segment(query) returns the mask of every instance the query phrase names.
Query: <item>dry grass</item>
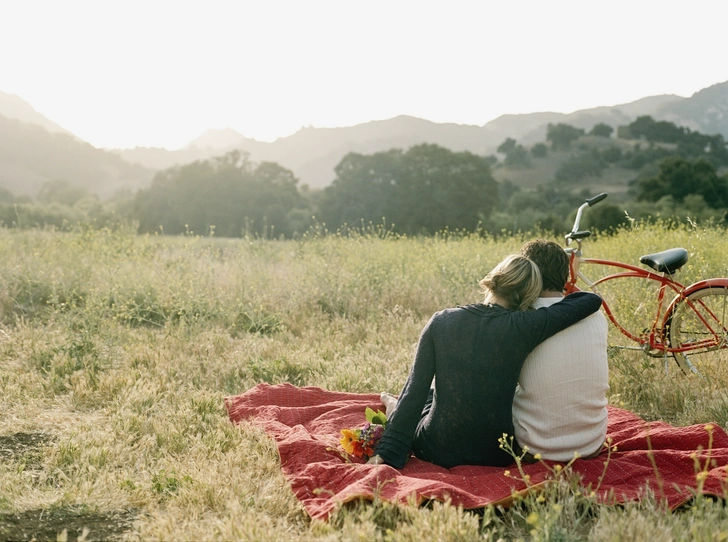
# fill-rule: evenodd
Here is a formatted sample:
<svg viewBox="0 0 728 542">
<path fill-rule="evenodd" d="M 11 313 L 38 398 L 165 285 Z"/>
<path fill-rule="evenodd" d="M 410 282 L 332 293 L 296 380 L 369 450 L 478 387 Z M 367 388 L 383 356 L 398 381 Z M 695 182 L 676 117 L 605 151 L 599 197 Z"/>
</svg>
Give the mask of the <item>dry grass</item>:
<svg viewBox="0 0 728 542">
<path fill-rule="evenodd" d="M 86 537 L 175 540 L 247 539 L 256 540 L 456 540 L 522 538 L 558 540 L 652 539 L 658 531 L 667 539 L 720 539 L 714 526 L 726 520 L 722 506 L 698 500 L 694 508 L 670 515 L 652 501 L 617 509 L 599 505 L 580 493 L 576 484 L 566 478 L 537 499 L 530 496 L 507 513 L 489 508 L 474 514 L 440 502 L 421 508 L 383 503 L 350 505 L 338 511 L 328 523 L 309 520 L 283 478 L 273 442 L 253 425 L 231 426 L 223 407 L 223 398 L 263 382 L 318 386 L 334 390 L 397 392 L 405 379 L 420 328 L 435 309 L 479 300 L 477 281 L 503 256 L 518 249 L 523 238 L 488 239 L 456 235 L 425 239 L 395 239 L 373 234 L 353 236 L 312 236 L 296 242 L 140 237 L 122 231 L 69 233 L 0 230 L 0 444 L 14 442 L 0 452 L 0 537 L 20 537 L 14 518 L 25 517 L 25 528 L 34 525 L 35 510 L 50 530 L 66 528 L 69 541 L 83 533 L 72 530 L 85 521 L 93 527 Z M 612 400 L 647 417 L 682 424 L 712 421 L 724 426 L 728 423 L 725 359 L 714 359 L 702 367 L 705 379 L 681 378 L 657 360 L 634 353 L 612 352 Z M 722 231 L 663 227 L 639 227 L 591 242 L 589 254 L 636 262 L 641 253 L 682 245 L 692 252 L 686 277 L 725 276 L 728 244 Z"/>
</svg>

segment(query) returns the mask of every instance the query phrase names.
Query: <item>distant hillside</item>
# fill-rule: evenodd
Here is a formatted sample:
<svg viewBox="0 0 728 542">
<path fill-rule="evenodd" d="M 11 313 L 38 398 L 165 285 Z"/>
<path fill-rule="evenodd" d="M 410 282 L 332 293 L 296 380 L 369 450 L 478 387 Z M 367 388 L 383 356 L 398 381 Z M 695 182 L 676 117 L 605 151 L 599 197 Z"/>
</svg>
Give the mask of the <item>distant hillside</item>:
<svg viewBox="0 0 728 542">
<path fill-rule="evenodd" d="M 638 142 L 585 135 L 574 142 L 570 150 L 553 151 L 549 149 L 546 156 L 537 158 L 529 154 L 530 167 L 509 167 L 502 161 L 492 167 L 493 177 L 500 182 L 508 181 L 521 188 L 533 189 L 554 181 L 562 164 L 574 156 L 596 148 L 601 153 L 610 148 L 618 148 L 622 154 L 634 149 Z M 580 177 L 577 184 L 565 183 L 559 184 L 563 188 L 589 188 L 593 193 L 608 192 L 611 200 L 625 199 L 628 188 L 628 183 L 639 175 L 637 171 L 623 167 L 618 164 L 605 165 L 600 175 L 594 176 L 585 175 Z"/>
<path fill-rule="evenodd" d="M 176 151 L 142 148 L 116 151 L 126 160 L 156 169 L 207 158 L 234 148 L 249 152 L 253 161 L 274 161 L 293 171 L 303 184 L 316 188 L 327 186 L 335 177 L 334 168 L 348 151 L 369 154 L 393 148 L 405 149 L 420 143 L 434 143 L 456 151 L 469 151 L 481 155 L 494 153 L 499 144 L 510 137 L 527 146 L 545 140 L 547 124 L 566 123 L 589 131 L 595 124 L 604 123 L 614 127 L 628 124 L 640 116 L 649 115 L 658 120 L 667 120 L 707 133 L 721 133 L 728 139 L 728 117 L 723 113 L 728 107 L 728 82 L 699 92 L 690 98 L 668 95 L 647 97 L 630 103 L 582 110 L 567 114 L 548 112 L 501 116 L 482 126 L 434 123 L 426 120 L 405 116 L 340 128 L 303 128 L 294 134 L 271 143 L 261 142 L 247 138 L 232 129 L 208 131 L 184 148 Z"/>
<path fill-rule="evenodd" d="M 136 189 L 149 183 L 153 173 L 142 166 L 128 163 L 115 154 L 98 149 L 66 133 L 52 133 L 39 126 L 0 115 L 0 186 L 18 195 L 35 196 L 43 183 L 50 180 L 64 179 L 102 197 L 108 197 L 121 188 Z"/>
<path fill-rule="evenodd" d="M 535 143 L 545 139 L 547 125 L 561 123 L 569 124 L 588 131 L 596 124 L 602 123 L 615 127 L 628 124 L 640 116 L 648 115 L 663 120 L 659 113 L 663 107 L 681 102 L 686 99 L 675 95 L 659 95 L 640 99 L 631 103 L 600 107 L 576 111 L 568 114 L 552 113 L 536 113 L 524 115 L 505 115 L 485 125 L 495 127 L 502 133 L 508 130 L 508 126 L 512 126 L 511 132 L 509 136 L 524 144 Z M 512 117 L 527 117 L 524 119 L 516 119 Z"/>
<path fill-rule="evenodd" d="M 660 120 L 667 120 L 679 125 L 686 126 L 696 131 L 707 134 L 722 134 L 728 140 L 728 81 L 717 84 L 702 90 L 694 94 L 690 98 L 667 104 L 659 108 L 654 117 Z"/>
<path fill-rule="evenodd" d="M 39 113 L 27 102 L 15 95 L 4 93 L 0 91 L 0 115 L 10 119 L 14 119 L 39 126 L 52 133 L 62 133 L 72 135 L 73 134 L 59 125 Z"/>
<path fill-rule="evenodd" d="M 120 186 L 136 188 L 148 184 L 154 171 L 209 158 L 236 148 L 248 152 L 254 162 L 273 161 L 291 170 L 301 183 L 314 188 L 326 187 L 335 177 L 334 168 L 348 152 L 371 154 L 393 148 L 406 149 L 420 143 L 433 143 L 455 151 L 468 151 L 481 155 L 493 154 L 498 146 L 509 136 L 528 148 L 544 140 L 548 123 L 566 123 L 589 131 L 596 123 L 604 123 L 616 128 L 630 123 L 639 116 L 649 115 L 658 120 L 667 120 L 706 134 L 722 133 L 728 140 L 728 81 L 702 90 L 687 98 L 671 95 L 647 97 L 630 103 L 586 109 L 567 114 L 547 112 L 502 116 L 482 126 L 438 123 L 406 116 L 338 128 L 303 128 L 294 134 L 271 143 L 250 139 L 231 129 L 207 131 L 184 148 L 173 151 L 157 148 L 138 148 L 106 152 L 74 139 L 61 127 L 39 114 L 28 104 L 16 96 L 0 93 L 0 115 L 4 116 L 0 162 L 0 185 L 31 195 L 44 180 L 61 177 L 87 186 L 94 192 L 107 195 Z M 497 176 L 528 186 L 551 180 L 549 173 L 558 168 L 555 156 L 541 162 L 545 169 L 540 172 L 500 171 Z M 24 127 L 7 123 L 11 118 L 44 127 L 45 136 L 39 132 L 28 132 L 30 124 Z M 15 154 L 7 152 L 17 131 L 30 147 L 15 146 Z M 22 158 L 30 152 L 34 159 Z M 49 132 L 57 132 L 55 140 Z"/>
<path fill-rule="evenodd" d="M 245 150 L 255 162 L 273 161 L 293 171 L 303 184 L 308 184 L 312 187 L 324 187 L 334 179 L 334 168 L 348 152 L 372 153 L 393 148 L 408 148 L 419 143 L 434 143 L 457 151 L 466 150 L 479 154 L 484 154 L 497 144 L 500 134 L 492 134 L 483 127 L 445 123 L 436 123 L 414 117 L 400 116 L 389 120 L 369 122 L 350 127 L 334 128 L 303 128 L 294 134 L 271 143 L 246 138 L 232 129 L 207 131 L 183 149 L 172 151 L 150 148 L 139 148 L 115 151 L 125 160 L 155 169 L 161 169 L 173 165 L 207 158 L 235 148 Z"/>
</svg>

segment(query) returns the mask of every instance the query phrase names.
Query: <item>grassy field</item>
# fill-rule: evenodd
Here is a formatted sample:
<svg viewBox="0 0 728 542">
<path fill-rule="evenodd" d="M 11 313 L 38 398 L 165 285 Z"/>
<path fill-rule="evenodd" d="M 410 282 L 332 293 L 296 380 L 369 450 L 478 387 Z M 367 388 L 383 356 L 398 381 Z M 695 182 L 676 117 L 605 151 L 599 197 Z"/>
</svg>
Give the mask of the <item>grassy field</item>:
<svg viewBox="0 0 728 542">
<path fill-rule="evenodd" d="M 261 382 L 319 386 L 331 390 L 398 393 L 406 377 L 419 331 L 432 312 L 442 308 L 481 300 L 476 282 L 505 255 L 518 250 L 524 238 L 487 239 L 464 236 L 442 236 L 426 239 L 397 239 L 380 232 L 346 237 L 311 235 L 294 242 L 198 238 L 138 237 L 129 232 L 88 231 L 73 233 L 0 229 L 0 488 L 0 539 L 59 539 L 230 540 L 473 540 L 477 539 L 592 540 L 725 540 L 728 536 L 728 516 L 722 503 L 699 498 L 680 512 L 668 513 L 652 499 L 619 508 L 597 504 L 567 475 L 540 495 L 529 496 L 507 511 L 490 508 L 471 513 L 443 503 L 420 508 L 377 502 L 348 506 L 336 512 L 328 523 L 309 520 L 282 476 L 274 443 L 253 425 L 231 426 L 223 406 L 223 397 L 243 392 Z M 610 351 L 612 403 L 629 408 L 650 419 L 663 419 L 678 425 L 709 422 L 728 424 L 728 372 L 723 354 L 703 360 L 703 378 L 681 378 L 675 366 L 634 352 Z M 614 236 L 590 239 L 589 254 L 635 262 L 641 254 L 682 245 L 692 254 L 680 281 L 727 275 L 728 240 L 723 230 L 636 225 Z"/>
</svg>

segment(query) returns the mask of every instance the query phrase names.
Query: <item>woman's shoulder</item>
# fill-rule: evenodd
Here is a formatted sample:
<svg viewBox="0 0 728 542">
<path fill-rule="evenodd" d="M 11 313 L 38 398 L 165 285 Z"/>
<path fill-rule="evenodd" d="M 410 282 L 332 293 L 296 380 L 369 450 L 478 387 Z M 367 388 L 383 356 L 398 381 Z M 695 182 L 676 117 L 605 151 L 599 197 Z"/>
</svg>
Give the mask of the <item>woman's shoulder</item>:
<svg viewBox="0 0 728 542">
<path fill-rule="evenodd" d="M 442 310 L 434 314 L 432 318 L 434 320 L 455 320 L 465 318 L 471 318 L 475 316 L 485 316 L 489 314 L 493 311 L 493 306 L 478 303 L 476 304 L 468 304 Z"/>
<path fill-rule="evenodd" d="M 591 292 L 574 292 L 562 298 L 557 302 L 546 305 L 539 306 L 536 311 L 530 312 L 559 312 L 570 311 L 574 309 L 585 310 L 589 313 L 595 312 L 601 307 L 602 301 L 601 297 Z"/>
<path fill-rule="evenodd" d="M 482 303 L 475 303 L 477 304 L 460 305 L 450 310 L 453 311 L 464 312 L 481 315 L 487 313 L 489 306 Z"/>
<path fill-rule="evenodd" d="M 433 314 L 423 330 L 423 334 L 441 334 L 439 333 L 451 334 L 453 330 L 462 329 L 467 325 L 483 317 L 486 313 L 488 308 L 484 305 L 480 304 L 474 304 L 443 309 Z"/>
</svg>

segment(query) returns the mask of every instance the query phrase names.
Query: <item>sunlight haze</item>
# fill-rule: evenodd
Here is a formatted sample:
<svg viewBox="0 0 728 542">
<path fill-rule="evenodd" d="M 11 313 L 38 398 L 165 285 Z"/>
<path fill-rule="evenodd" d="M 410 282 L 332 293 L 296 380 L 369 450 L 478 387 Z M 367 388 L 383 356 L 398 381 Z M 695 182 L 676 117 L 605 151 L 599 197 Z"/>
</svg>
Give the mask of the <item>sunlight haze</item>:
<svg viewBox="0 0 728 542">
<path fill-rule="evenodd" d="M 525 2 L 453 1 L 449 2 L 233 1 L 184 2 L 156 1 L 0 1 L 0 91 L 17 95 L 50 119 L 97 147 L 128 148 L 137 146 L 182 147 L 208 129 L 229 127 L 249 137 L 267 141 L 294 133 L 303 126 L 338 127 L 407 114 L 436 122 L 482 125 L 503 114 L 543 111 L 569 112 L 584 108 L 624 103 L 660 93 L 688 96 L 710 85 L 728 80 L 728 62 L 723 58 L 728 2 L 715 0 L 689 2 Z"/>
</svg>

